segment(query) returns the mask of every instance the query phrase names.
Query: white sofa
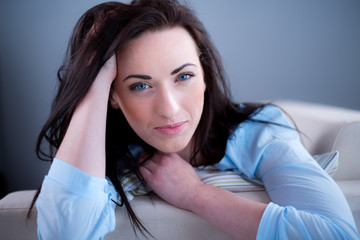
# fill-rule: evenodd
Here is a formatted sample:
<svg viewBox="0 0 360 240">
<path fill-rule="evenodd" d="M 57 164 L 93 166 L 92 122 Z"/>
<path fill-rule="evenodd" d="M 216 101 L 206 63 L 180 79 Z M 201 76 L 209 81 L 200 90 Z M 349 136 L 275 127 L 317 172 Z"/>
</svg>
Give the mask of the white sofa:
<svg viewBox="0 0 360 240">
<path fill-rule="evenodd" d="M 303 137 L 304 144 L 311 154 L 317 154 L 336 150 L 340 152 L 339 167 L 334 178 L 346 196 L 356 222 L 358 231 L 360 230 L 360 111 L 349 110 L 341 108 L 302 102 L 286 101 L 276 101 L 294 120 L 299 128 L 307 137 Z M 155 197 L 152 202 L 147 196 L 137 197 L 132 201 L 132 206 L 145 225 L 157 239 L 230 239 L 230 237 L 221 232 L 193 213 L 178 209 Z M 36 230 L 36 212 L 33 220 L 25 221 L 27 210 L 35 191 L 30 190 L 10 193 L 0 201 L 0 239 L 37 239 Z M 104 239 L 136 239 L 125 212 L 124 208 L 117 208 L 116 212 L 117 224 L 115 231 L 107 235 Z M 270 202 L 269 198 L 265 191 L 258 192 L 246 192 L 238 193 L 248 198 L 263 202 Z M 139 239 L 145 239 L 142 235 L 138 233 Z"/>
</svg>

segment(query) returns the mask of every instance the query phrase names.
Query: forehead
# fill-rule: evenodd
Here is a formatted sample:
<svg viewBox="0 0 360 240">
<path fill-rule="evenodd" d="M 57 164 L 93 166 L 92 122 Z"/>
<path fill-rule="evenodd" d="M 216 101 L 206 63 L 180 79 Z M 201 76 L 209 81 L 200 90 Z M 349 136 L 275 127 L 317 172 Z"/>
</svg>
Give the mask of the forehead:
<svg viewBox="0 0 360 240">
<path fill-rule="evenodd" d="M 177 67 L 185 62 L 194 62 L 198 63 L 198 52 L 196 44 L 190 34 L 182 27 L 176 27 L 155 31 L 147 31 L 136 38 L 131 40 L 127 43 L 118 51 L 117 56 L 118 68 L 125 70 L 132 70 L 133 68 L 152 69 L 155 67 L 158 68 L 162 66 Z"/>
</svg>

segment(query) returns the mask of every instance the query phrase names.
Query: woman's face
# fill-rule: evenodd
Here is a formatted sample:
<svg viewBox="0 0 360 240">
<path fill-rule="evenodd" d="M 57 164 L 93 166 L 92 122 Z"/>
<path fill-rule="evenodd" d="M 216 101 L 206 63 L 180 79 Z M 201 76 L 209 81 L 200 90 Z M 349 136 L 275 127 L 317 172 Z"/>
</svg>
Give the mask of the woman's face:
<svg viewBox="0 0 360 240">
<path fill-rule="evenodd" d="M 204 101 L 204 93 L 206 88 L 203 73 L 195 43 L 191 36 L 184 28 L 176 27 L 169 29 L 146 32 L 139 37 L 126 44 L 117 54 L 117 76 L 110 99 L 113 108 L 120 108 L 132 128 L 145 142 L 164 153 L 177 153 L 181 154 L 189 150 L 190 142 L 201 118 Z"/>
</svg>

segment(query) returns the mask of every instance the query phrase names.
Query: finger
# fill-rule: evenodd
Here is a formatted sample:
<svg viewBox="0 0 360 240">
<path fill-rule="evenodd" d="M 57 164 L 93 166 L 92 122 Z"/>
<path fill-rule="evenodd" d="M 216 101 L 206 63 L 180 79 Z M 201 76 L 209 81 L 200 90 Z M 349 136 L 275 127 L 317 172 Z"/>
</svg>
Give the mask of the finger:
<svg viewBox="0 0 360 240">
<path fill-rule="evenodd" d="M 139 164 L 143 164 L 144 163 L 149 159 L 150 155 L 148 152 L 142 152 L 139 156 L 137 160 Z"/>
<path fill-rule="evenodd" d="M 145 163 L 141 166 L 147 169 L 148 170 L 153 173 L 158 166 L 157 166 L 158 164 L 151 159 L 147 160 L 146 162 L 143 162 Z"/>
<path fill-rule="evenodd" d="M 145 181 L 149 181 L 147 180 L 150 179 L 152 174 L 150 170 L 149 170 L 145 167 L 144 166 L 140 166 L 139 169 L 139 171 L 141 175 L 144 179 Z"/>
<path fill-rule="evenodd" d="M 164 158 L 168 158 L 170 155 L 160 152 L 156 152 L 151 156 L 151 160 L 156 163 L 161 164 Z"/>
</svg>

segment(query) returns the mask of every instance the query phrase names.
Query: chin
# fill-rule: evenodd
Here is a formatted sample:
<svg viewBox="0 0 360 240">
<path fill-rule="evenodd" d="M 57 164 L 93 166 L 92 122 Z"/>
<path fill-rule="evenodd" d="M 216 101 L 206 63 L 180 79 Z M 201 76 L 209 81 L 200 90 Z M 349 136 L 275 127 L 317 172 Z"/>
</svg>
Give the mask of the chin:
<svg viewBox="0 0 360 240">
<path fill-rule="evenodd" d="M 192 135 L 185 134 L 187 135 L 179 136 L 175 138 L 158 138 L 156 139 L 155 137 L 151 138 L 149 137 L 147 142 L 145 139 L 145 142 L 157 150 L 162 153 L 168 154 L 173 153 L 183 153 L 188 151 L 188 147 L 190 146 L 191 138 Z"/>
<path fill-rule="evenodd" d="M 175 153 L 181 152 L 181 151 L 185 149 L 185 147 L 179 148 L 181 147 L 177 148 L 173 147 L 168 147 L 170 148 L 155 148 L 159 151 L 166 154 Z"/>
<path fill-rule="evenodd" d="M 187 148 L 189 142 L 184 143 L 180 144 L 176 143 L 171 144 L 171 142 L 169 142 L 165 145 L 166 144 L 157 144 L 157 146 L 152 146 L 156 149 L 161 152 L 166 154 L 173 153 L 177 153 L 181 152 Z"/>
</svg>

